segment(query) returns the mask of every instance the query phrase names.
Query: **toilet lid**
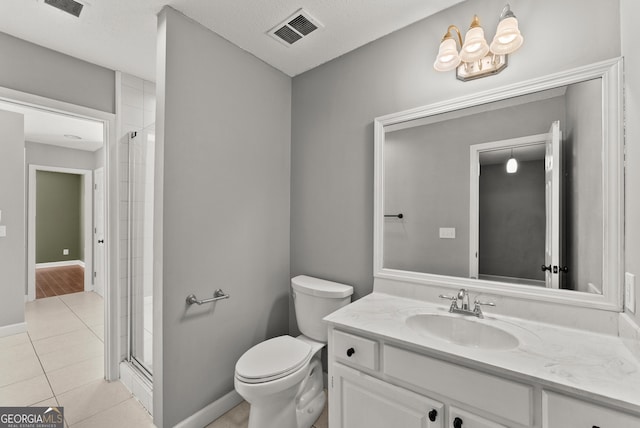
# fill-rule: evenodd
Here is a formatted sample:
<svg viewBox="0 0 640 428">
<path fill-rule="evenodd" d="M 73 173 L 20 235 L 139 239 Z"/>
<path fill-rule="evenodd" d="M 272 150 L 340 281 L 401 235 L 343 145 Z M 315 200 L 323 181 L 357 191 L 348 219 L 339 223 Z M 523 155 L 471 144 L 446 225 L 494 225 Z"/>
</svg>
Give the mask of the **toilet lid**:
<svg viewBox="0 0 640 428">
<path fill-rule="evenodd" d="M 258 344 L 251 348 L 242 355 L 236 364 L 235 370 L 238 377 L 247 382 L 264 382 L 280 378 L 294 372 L 307 363 L 310 359 L 312 355 L 311 345 L 287 335 L 270 339 Z"/>
</svg>

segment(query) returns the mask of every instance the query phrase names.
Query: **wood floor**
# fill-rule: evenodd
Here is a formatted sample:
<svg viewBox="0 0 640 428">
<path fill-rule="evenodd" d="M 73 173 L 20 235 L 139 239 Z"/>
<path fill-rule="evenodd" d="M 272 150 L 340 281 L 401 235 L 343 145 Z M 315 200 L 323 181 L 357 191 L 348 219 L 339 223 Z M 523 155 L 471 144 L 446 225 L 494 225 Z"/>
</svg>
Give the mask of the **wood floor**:
<svg viewBox="0 0 640 428">
<path fill-rule="evenodd" d="M 36 299 L 55 296 L 84 291 L 84 268 L 80 266 L 69 266 L 45 268 L 36 269 Z"/>
</svg>

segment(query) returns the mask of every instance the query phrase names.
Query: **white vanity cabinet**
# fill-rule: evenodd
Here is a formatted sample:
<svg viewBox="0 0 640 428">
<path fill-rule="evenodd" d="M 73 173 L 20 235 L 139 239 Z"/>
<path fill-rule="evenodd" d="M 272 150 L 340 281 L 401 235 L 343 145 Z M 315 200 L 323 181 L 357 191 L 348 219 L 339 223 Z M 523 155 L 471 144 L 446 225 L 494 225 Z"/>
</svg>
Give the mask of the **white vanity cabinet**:
<svg viewBox="0 0 640 428">
<path fill-rule="evenodd" d="M 640 414 L 612 408 L 592 397 L 590 401 L 584 401 L 582 396 L 561 393 L 532 379 L 524 380 L 517 376 L 473 369 L 451 360 L 457 357 L 416 350 L 378 336 L 349 332 L 331 327 L 329 331 L 329 428 L 581 428 L 640 428 Z"/>
<path fill-rule="evenodd" d="M 329 356 L 330 365 L 329 396 L 330 428 L 492 428 L 527 427 L 531 425 L 531 413 L 532 387 L 506 380 L 465 368 L 387 344 L 383 342 L 338 330 L 332 330 L 330 335 Z M 513 424 L 502 424 L 485 417 L 487 413 L 496 415 L 498 420 L 517 422 Z M 473 409 L 481 409 L 483 416 L 476 415 Z M 433 391 L 437 398 L 431 397 L 428 391 Z"/>
<path fill-rule="evenodd" d="M 350 368 L 339 363 L 333 365 L 330 395 L 331 403 L 329 408 L 331 413 L 330 427 L 357 428 L 388 428 L 392 427 L 413 428 L 444 428 L 444 405 L 440 402 L 380 380 L 356 370 Z M 338 403 L 334 412 L 331 407 Z"/>
<path fill-rule="evenodd" d="M 543 390 L 542 406 L 543 420 L 543 428 L 565 428 L 569 427 L 576 428 L 631 428 L 640 427 L 640 417 L 635 416 L 595 404 L 576 399 L 565 395 Z"/>
</svg>

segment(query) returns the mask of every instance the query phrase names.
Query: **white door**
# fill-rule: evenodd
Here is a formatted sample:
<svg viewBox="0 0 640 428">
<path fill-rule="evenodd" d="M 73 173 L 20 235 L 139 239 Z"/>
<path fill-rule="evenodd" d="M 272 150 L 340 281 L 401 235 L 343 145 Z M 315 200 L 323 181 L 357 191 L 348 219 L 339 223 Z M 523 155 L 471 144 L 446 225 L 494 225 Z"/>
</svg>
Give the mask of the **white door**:
<svg viewBox="0 0 640 428">
<path fill-rule="evenodd" d="M 104 228 L 104 168 L 99 168 L 94 171 L 94 279 L 94 288 L 95 292 L 104 297 L 104 272 L 105 274 Z"/>
<path fill-rule="evenodd" d="M 545 264 L 542 269 L 545 269 L 545 282 L 547 288 L 560 288 L 561 277 L 560 264 L 561 189 L 561 174 L 562 170 L 561 145 L 561 137 L 559 121 L 555 121 L 551 126 L 546 143 L 545 168 L 546 234 L 545 245 Z"/>
</svg>

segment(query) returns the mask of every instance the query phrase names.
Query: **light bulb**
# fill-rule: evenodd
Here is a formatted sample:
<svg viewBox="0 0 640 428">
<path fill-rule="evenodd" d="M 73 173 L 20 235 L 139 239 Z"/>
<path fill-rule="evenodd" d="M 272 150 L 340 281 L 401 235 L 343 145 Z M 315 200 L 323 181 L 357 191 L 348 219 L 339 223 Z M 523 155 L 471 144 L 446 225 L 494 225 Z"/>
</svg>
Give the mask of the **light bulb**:
<svg viewBox="0 0 640 428">
<path fill-rule="evenodd" d="M 506 171 L 511 174 L 516 173 L 518 169 L 518 163 L 516 159 L 512 157 L 507 161 L 506 167 Z"/>
</svg>

